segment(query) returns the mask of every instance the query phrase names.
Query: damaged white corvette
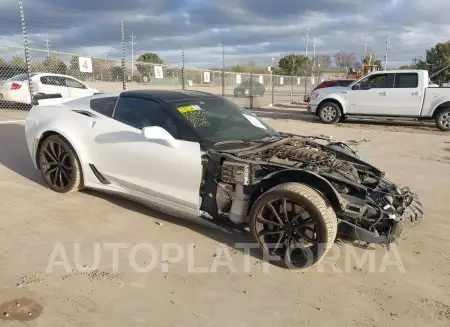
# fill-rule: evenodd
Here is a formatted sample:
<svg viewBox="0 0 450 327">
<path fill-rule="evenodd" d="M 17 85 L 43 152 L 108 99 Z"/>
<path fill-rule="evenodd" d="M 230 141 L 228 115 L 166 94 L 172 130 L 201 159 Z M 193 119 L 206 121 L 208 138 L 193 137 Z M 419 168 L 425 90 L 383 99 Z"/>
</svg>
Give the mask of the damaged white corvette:
<svg viewBox="0 0 450 327">
<path fill-rule="evenodd" d="M 277 132 L 252 114 L 224 98 L 206 93 L 193 91 L 153 91 L 129 91 L 118 94 L 100 94 L 56 105 L 40 105 L 32 108 L 26 120 L 26 137 L 32 160 L 49 187 L 56 192 L 66 193 L 86 188 L 119 194 L 179 217 L 193 216 L 211 220 L 219 224 L 233 222 L 236 226 L 249 227 L 255 239 L 265 253 L 296 268 L 308 268 L 321 260 L 337 237 L 352 238 L 366 243 L 389 244 L 397 240 L 404 227 L 417 223 L 423 216 L 423 208 L 416 195 L 406 187 L 400 187 L 384 178 L 384 173 L 360 158 L 359 154 L 343 143 L 330 141 L 324 138 L 307 137 Z"/>
</svg>

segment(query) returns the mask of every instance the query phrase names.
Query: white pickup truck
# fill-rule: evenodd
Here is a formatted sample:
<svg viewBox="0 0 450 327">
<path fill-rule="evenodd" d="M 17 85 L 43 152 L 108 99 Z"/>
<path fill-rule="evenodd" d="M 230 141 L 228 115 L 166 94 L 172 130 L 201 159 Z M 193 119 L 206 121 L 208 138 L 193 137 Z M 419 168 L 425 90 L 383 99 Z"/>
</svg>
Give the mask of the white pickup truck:
<svg viewBox="0 0 450 327">
<path fill-rule="evenodd" d="M 391 71 L 378 71 L 367 75 L 355 81 L 346 87 L 334 87 L 315 90 L 311 95 L 308 105 L 308 111 L 315 113 L 323 123 L 334 124 L 347 117 L 355 116 L 362 117 L 410 118 L 422 120 L 435 120 L 437 126 L 444 131 L 450 131 L 450 88 L 440 88 L 430 82 L 427 70 L 393 70 Z"/>
</svg>

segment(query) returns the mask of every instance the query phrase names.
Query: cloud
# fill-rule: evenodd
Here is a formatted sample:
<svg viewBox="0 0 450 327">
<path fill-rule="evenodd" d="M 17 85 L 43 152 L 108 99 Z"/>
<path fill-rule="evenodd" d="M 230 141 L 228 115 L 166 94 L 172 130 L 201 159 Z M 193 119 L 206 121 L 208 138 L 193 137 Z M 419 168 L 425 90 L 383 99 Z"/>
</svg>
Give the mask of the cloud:
<svg viewBox="0 0 450 327">
<path fill-rule="evenodd" d="M 107 52 L 110 57 L 121 57 L 121 21 L 124 21 L 127 56 L 130 60 L 130 33 L 136 34 L 135 56 L 147 51 L 157 52 L 168 63 L 177 64 L 181 63 L 181 38 L 183 36 L 187 65 L 217 66 L 221 61 L 221 53 L 217 43 L 223 43 L 226 47 L 227 63 L 236 63 L 254 60 L 265 65 L 271 58 L 294 52 L 304 52 L 306 25 L 310 28 L 309 54 L 313 52 L 313 43 L 315 38 L 316 54 L 326 54 L 331 56 L 338 51 L 354 53 L 359 57 L 363 54 L 365 38 L 367 34 L 369 45 L 379 59 L 383 59 L 386 37 L 390 35 L 391 45 L 388 56 L 393 64 L 409 63 L 414 57 L 424 57 L 426 49 L 438 42 L 448 40 L 450 25 L 447 15 L 450 9 L 450 2 L 446 0 L 429 0 L 425 2 L 417 0 L 209 0 L 115 0 L 107 1 L 85 0 L 32 0 L 24 3 L 28 35 L 31 46 L 42 48 L 47 36 L 53 49 L 76 52 L 99 56 Z M 22 31 L 17 0 L 1 0 L 0 5 L 0 44 L 20 44 Z"/>
</svg>

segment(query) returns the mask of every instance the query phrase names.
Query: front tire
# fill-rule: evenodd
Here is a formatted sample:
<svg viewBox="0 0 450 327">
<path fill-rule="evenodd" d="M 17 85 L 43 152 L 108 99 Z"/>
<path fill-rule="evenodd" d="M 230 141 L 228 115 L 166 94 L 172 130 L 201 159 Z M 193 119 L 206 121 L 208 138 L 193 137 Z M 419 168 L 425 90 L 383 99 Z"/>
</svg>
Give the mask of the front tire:
<svg viewBox="0 0 450 327">
<path fill-rule="evenodd" d="M 52 190 L 59 193 L 67 193 L 77 191 L 82 188 L 82 175 L 80 163 L 75 151 L 68 141 L 59 135 L 51 135 L 45 139 L 39 148 L 38 158 L 40 171 L 43 178 L 48 187 Z"/>
<path fill-rule="evenodd" d="M 341 119 L 342 115 L 341 109 L 340 108 L 336 103 L 332 102 L 326 102 L 319 107 L 318 112 L 318 116 L 321 122 L 327 124 L 336 124 Z"/>
<path fill-rule="evenodd" d="M 282 261 L 291 269 L 307 269 L 318 263 L 330 249 L 336 237 L 337 231 L 337 219 L 333 209 L 320 193 L 307 185 L 291 182 L 276 186 L 263 194 L 254 204 L 250 214 L 250 228 L 251 232 L 265 254 L 271 259 Z"/>
<path fill-rule="evenodd" d="M 443 131 L 450 131 L 450 108 L 446 108 L 442 110 L 436 115 L 435 121 L 438 128 Z"/>
</svg>

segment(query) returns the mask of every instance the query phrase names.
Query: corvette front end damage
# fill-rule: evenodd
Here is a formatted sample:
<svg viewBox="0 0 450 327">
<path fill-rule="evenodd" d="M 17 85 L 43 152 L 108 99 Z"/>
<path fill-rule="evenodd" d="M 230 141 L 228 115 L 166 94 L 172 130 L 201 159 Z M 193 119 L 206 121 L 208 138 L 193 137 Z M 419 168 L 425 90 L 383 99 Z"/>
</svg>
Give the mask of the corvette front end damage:
<svg viewBox="0 0 450 327">
<path fill-rule="evenodd" d="M 333 208 L 338 219 L 340 234 L 366 243 L 389 244 L 397 239 L 405 227 L 415 225 L 423 216 L 423 208 L 417 196 L 406 187 L 402 188 L 384 178 L 384 173 L 361 159 L 360 155 L 344 144 L 327 140 L 291 135 L 287 135 L 272 142 L 240 150 L 229 150 L 217 151 L 221 158 L 221 168 L 217 198 L 220 203 L 218 208 L 222 214 L 227 215 L 234 223 L 245 223 L 250 206 L 262 193 L 279 184 L 289 182 L 305 183 L 322 193 Z"/>
</svg>

